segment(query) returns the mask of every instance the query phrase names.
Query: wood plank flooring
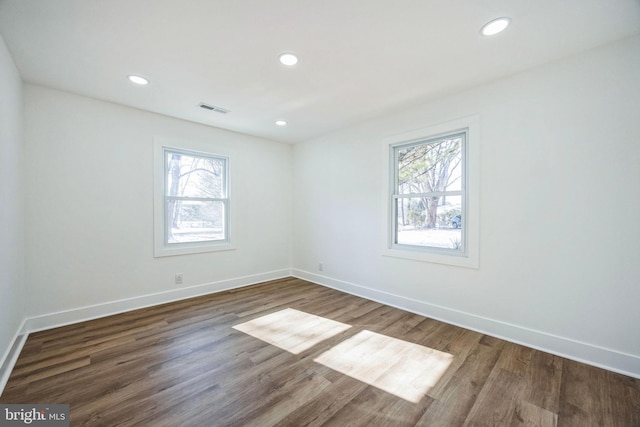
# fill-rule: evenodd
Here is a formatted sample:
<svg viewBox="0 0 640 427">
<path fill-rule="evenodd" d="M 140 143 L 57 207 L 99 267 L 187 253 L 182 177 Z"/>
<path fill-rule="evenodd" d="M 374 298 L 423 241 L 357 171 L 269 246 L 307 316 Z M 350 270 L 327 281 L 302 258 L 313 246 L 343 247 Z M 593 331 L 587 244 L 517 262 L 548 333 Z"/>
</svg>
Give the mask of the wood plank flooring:
<svg viewBox="0 0 640 427">
<path fill-rule="evenodd" d="M 167 304 L 31 334 L 26 342 L 1 398 L 0 403 L 70 403 L 72 426 L 436 426 L 640 426 L 640 380 L 609 372 L 289 277 L 241 289 Z"/>
</svg>

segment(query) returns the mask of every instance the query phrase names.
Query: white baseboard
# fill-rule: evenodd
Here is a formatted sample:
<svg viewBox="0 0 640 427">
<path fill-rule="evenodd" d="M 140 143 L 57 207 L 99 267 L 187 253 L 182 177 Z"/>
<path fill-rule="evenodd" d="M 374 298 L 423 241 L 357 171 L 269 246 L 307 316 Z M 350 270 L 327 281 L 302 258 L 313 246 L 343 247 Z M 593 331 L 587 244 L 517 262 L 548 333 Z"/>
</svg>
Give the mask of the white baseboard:
<svg viewBox="0 0 640 427">
<path fill-rule="evenodd" d="M 27 334 L 21 333 L 24 328 L 26 318 L 19 327 L 11 341 L 9 348 L 8 347 L 0 360 L 0 395 L 1 395 L 9 379 L 10 375 L 27 338 Z"/>
<path fill-rule="evenodd" d="M 293 269 L 291 274 L 295 277 L 411 312 L 498 338 L 566 358 L 636 378 L 640 378 L 640 356 L 629 354 L 579 341 L 480 316 L 382 291 L 297 269 Z"/>
<path fill-rule="evenodd" d="M 259 283 L 292 276 L 289 268 L 280 270 L 203 284 L 172 290 L 88 306 L 27 318 L 22 333 L 26 334 L 39 331 L 103 317 L 129 311 L 199 296 L 252 285 Z"/>
</svg>

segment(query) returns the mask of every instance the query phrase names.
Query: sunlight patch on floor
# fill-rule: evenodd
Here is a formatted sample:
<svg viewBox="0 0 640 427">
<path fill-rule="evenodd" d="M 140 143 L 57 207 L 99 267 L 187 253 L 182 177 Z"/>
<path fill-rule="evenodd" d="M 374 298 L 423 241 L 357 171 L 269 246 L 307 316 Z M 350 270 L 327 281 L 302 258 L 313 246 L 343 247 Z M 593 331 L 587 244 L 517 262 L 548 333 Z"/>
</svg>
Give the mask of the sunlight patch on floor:
<svg viewBox="0 0 640 427">
<path fill-rule="evenodd" d="M 288 308 L 271 314 L 260 317 L 232 327 L 237 330 L 294 354 L 299 354 L 321 342 L 338 334 L 350 328 L 350 325 L 290 308 Z"/>
<path fill-rule="evenodd" d="M 413 343 L 367 330 L 363 330 L 345 339 L 313 359 L 315 362 L 413 403 L 418 403 L 439 380 L 452 362 L 453 355 Z M 350 325 L 290 308 L 288 308 L 233 326 L 233 328 L 291 353 L 298 354 L 310 349 L 316 345 L 349 329 Z"/>
<path fill-rule="evenodd" d="M 404 399 L 415 403 L 419 402 L 438 381 L 452 362 L 452 355 L 412 343 L 366 330 L 364 330 L 338 344 L 313 360 L 344 374 Z"/>
</svg>

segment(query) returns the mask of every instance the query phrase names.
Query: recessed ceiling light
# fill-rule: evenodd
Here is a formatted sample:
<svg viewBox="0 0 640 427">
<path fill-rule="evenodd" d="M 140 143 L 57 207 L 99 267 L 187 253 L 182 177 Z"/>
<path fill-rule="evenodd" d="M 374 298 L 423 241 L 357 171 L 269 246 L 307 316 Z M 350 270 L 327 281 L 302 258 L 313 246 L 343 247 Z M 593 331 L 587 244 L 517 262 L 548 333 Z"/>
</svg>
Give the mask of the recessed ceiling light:
<svg viewBox="0 0 640 427">
<path fill-rule="evenodd" d="M 279 60 L 283 65 L 292 66 L 298 63 L 298 58 L 295 54 L 291 53 L 281 53 L 279 57 Z"/>
<path fill-rule="evenodd" d="M 489 22 L 482 27 L 481 32 L 484 36 L 492 36 L 497 34 L 505 30 L 509 25 L 512 20 L 508 17 L 502 17 L 493 20 Z"/>
<path fill-rule="evenodd" d="M 130 81 L 136 84 L 141 85 L 146 85 L 149 83 L 148 79 L 145 78 L 140 76 L 134 75 L 129 75 L 128 77 Z"/>
<path fill-rule="evenodd" d="M 275 123 L 276 125 L 281 126 L 286 126 L 287 124 L 287 122 L 283 120 L 277 120 Z"/>
</svg>

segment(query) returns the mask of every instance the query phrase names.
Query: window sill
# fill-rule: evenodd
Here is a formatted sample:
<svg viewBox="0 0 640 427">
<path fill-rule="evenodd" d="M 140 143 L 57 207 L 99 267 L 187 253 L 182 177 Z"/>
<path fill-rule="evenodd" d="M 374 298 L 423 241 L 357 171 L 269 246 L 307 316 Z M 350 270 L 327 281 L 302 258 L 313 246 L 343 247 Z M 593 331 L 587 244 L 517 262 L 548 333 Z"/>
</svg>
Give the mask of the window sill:
<svg viewBox="0 0 640 427">
<path fill-rule="evenodd" d="M 224 251 L 235 250 L 236 246 L 226 242 L 215 244 L 208 243 L 206 244 L 186 244 L 173 247 L 168 247 L 164 246 L 154 248 L 154 258 L 171 256 L 175 256 L 202 253 Z"/>
<path fill-rule="evenodd" d="M 464 255 L 443 254 L 414 250 L 394 249 L 385 249 L 382 254 L 384 256 L 422 262 L 426 262 L 466 268 L 479 269 L 479 263 L 477 257 L 464 256 Z"/>
</svg>

